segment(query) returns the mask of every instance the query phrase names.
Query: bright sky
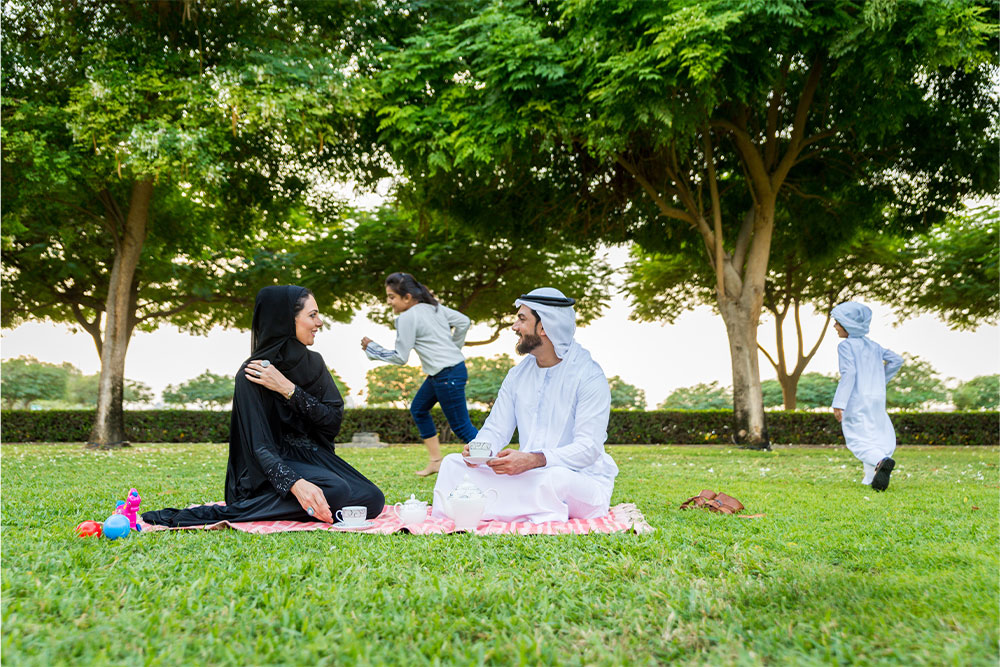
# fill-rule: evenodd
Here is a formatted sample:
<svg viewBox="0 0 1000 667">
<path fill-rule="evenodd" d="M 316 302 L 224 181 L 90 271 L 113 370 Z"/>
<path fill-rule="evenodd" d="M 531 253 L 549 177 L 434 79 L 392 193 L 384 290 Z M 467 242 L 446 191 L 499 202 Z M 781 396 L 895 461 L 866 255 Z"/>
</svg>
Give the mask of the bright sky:
<svg viewBox="0 0 1000 667">
<path fill-rule="evenodd" d="M 649 407 L 654 407 L 675 388 L 713 381 L 731 385 L 729 351 L 723 321 L 707 307 L 700 307 L 680 318 L 673 326 L 629 321 L 629 306 L 623 297 L 616 297 L 603 317 L 577 332 L 577 340 L 590 351 L 609 377 L 615 375 L 645 390 Z M 147 383 L 158 395 L 166 385 L 180 383 L 208 370 L 220 374 L 232 375 L 249 353 L 250 332 L 218 329 L 203 337 L 181 333 L 171 326 L 165 326 L 152 333 L 136 332 L 128 350 L 125 377 Z M 1000 326 L 987 326 L 973 332 L 955 332 L 930 315 L 914 318 L 894 328 L 892 311 L 879 304 L 871 304 L 875 313 L 870 338 L 899 353 L 908 352 L 928 361 L 945 377 L 961 380 L 1000 372 Z M 5 359 L 27 354 L 52 364 L 68 361 L 88 374 L 98 372 L 101 365 L 91 338 L 85 333 L 70 333 L 66 326 L 46 323 L 27 323 L 13 330 L 5 330 L 0 341 L 0 356 Z M 328 366 L 335 369 L 351 389 L 352 404 L 358 404 L 364 398 L 357 393 L 365 387 L 365 374 L 375 363 L 368 360 L 359 345 L 364 334 L 389 347 L 395 342 L 394 332 L 359 315 L 349 324 L 334 323 L 318 334 L 313 349 L 322 354 Z M 807 371 L 836 373 L 836 334 L 830 330 Z M 505 352 L 512 354 L 516 337 L 508 330 L 492 345 L 463 348 L 466 356 L 491 356 Z M 804 321 L 807 340 L 814 341 L 823 323 L 822 316 L 811 314 Z M 774 327 L 769 319 L 762 324 L 759 338 L 773 354 Z M 776 377 L 768 361 L 760 355 L 761 379 Z M 610 252 L 611 263 L 620 267 L 627 255 L 621 248 Z M 473 327 L 467 340 L 487 338 L 487 327 Z M 794 331 L 789 327 L 785 339 L 794 340 Z M 409 363 L 420 365 L 414 352 Z"/>
</svg>

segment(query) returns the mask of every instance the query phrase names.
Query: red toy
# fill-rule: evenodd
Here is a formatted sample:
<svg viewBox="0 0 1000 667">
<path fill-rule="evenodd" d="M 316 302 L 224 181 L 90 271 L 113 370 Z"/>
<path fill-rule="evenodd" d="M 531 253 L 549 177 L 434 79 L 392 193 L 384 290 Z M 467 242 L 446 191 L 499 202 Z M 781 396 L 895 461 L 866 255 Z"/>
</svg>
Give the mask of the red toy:
<svg viewBox="0 0 1000 667">
<path fill-rule="evenodd" d="M 102 537 L 102 526 L 101 522 L 93 521 L 82 521 L 76 528 L 76 532 L 79 537 L 86 537 L 93 536 Z"/>
</svg>

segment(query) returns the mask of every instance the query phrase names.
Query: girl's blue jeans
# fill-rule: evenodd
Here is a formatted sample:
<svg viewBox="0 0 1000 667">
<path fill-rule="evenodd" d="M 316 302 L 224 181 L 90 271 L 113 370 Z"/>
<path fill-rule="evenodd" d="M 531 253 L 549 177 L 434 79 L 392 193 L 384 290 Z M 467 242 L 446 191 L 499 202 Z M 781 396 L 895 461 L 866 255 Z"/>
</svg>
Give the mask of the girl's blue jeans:
<svg viewBox="0 0 1000 667">
<path fill-rule="evenodd" d="M 440 404 L 446 418 L 456 436 L 467 443 L 476 437 L 478 430 L 472 425 L 466 404 L 465 389 L 468 378 L 466 366 L 463 362 L 451 367 L 445 368 L 435 375 L 427 376 L 411 403 L 410 412 L 417 426 L 422 439 L 427 439 L 437 435 L 437 430 L 429 411 L 436 403 Z"/>
</svg>

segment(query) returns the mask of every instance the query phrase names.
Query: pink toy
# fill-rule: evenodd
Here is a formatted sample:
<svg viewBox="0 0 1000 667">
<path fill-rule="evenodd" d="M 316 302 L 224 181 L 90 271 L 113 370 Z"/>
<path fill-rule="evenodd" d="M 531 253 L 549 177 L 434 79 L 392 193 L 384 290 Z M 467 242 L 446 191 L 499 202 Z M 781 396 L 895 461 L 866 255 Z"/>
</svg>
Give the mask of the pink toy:
<svg viewBox="0 0 1000 667">
<path fill-rule="evenodd" d="M 141 502 L 141 498 L 135 488 L 131 488 L 124 504 L 124 509 L 120 513 L 127 517 L 132 530 L 137 530 L 137 513 Z"/>
</svg>

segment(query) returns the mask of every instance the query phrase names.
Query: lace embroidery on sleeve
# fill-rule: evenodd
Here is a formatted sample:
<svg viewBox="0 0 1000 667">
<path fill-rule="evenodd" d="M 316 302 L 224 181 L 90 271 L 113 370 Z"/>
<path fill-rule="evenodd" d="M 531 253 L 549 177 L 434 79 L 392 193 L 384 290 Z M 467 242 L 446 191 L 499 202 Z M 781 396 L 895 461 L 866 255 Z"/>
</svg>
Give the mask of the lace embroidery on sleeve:
<svg viewBox="0 0 1000 667">
<path fill-rule="evenodd" d="M 309 421 L 315 424 L 321 422 L 328 417 L 330 408 L 310 393 L 298 387 L 297 386 L 289 402 L 290 407 L 297 413 Z"/>
<path fill-rule="evenodd" d="M 266 473 L 270 482 L 282 497 L 286 497 L 290 492 L 292 485 L 302 477 L 284 463 L 280 462 L 270 468 Z"/>
</svg>

